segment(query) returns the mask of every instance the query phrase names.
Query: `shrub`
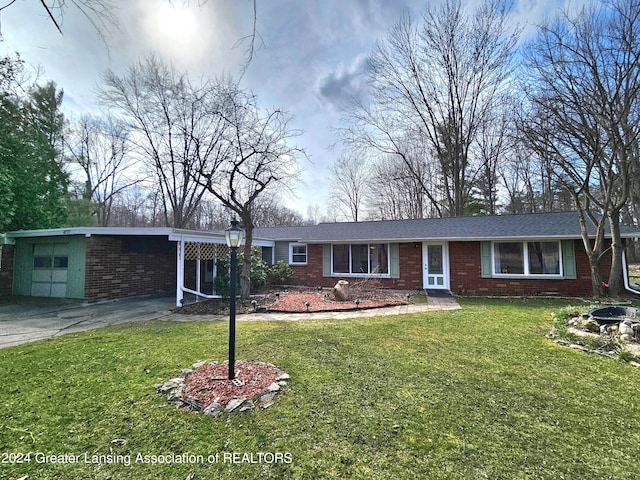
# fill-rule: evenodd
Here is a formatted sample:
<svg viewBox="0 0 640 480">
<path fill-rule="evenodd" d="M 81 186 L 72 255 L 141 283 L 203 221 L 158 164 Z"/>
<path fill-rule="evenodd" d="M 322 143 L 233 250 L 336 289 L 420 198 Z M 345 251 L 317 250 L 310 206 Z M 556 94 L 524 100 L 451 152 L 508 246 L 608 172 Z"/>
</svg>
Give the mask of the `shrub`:
<svg viewBox="0 0 640 480">
<path fill-rule="evenodd" d="M 290 285 L 293 281 L 293 272 L 290 265 L 281 260 L 267 269 L 266 282 L 269 285 Z"/>
<path fill-rule="evenodd" d="M 214 284 L 216 293 L 224 297 L 229 297 L 230 267 L 230 256 L 226 255 L 217 259 L 216 264 L 216 268 L 217 274 L 214 280 Z M 262 260 L 258 250 L 252 253 L 252 260 L 250 276 L 250 282 L 252 291 L 258 290 L 265 286 L 267 280 L 267 276 L 269 268 L 267 264 Z M 239 279 L 240 273 L 244 259 L 244 255 L 241 251 L 238 255 L 238 280 L 237 291 L 239 291 Z"/>
</svg>

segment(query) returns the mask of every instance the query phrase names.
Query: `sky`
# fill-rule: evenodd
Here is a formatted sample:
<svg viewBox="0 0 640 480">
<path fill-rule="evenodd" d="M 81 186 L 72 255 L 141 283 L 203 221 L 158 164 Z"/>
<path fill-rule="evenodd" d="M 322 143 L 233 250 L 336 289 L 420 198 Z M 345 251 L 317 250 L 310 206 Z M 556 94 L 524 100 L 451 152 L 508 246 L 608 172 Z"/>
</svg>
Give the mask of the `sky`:
<svg viewBox="0 0 640 480">
<path fill-rule="evenodd" d="M 281 108 L 293 115 L 291 126 L 303 132 L 294 143 L 306 150 L 309 159 L 301 159 L 302 183 L 296 186 L 296 197 L 285 198 L 286 205 L 306 216 L 308 206 L 318 206 L 324 214 L 330 192 L 331 166 L 339 154 L 333 129 L 341 125 L 341 107 L 350 95 L 364 92 L 366 60 L 374 45 L 404 13 L 421 14 L 426 7 L 442 0 L 257 0 L 257 34 L 254 55 L 240 85 L 255 92 L 262 108 Z M 129 65 L 154 52 L 194 78 L 225 74 L 238 75 L 245 60 L 246 38 L 253 30 L 253 0 L 110 0 L 119 26 L 106 29 L 102 38 L 91 23 L 67 0 L 60 35 L 37 0 L 18 0 L 0 13 L 0 55 L 18 52 L 29 65 L 42 67 L 44 79 L 55 81 L 64 91 L 63 111 L 73 115 L 100 111 L 95 94 L 102 73 L 108 69 L 123 74 Z M 523 26 L 525 37 L 535 30 L 535 25 L 565 6 L 565 0 L 513 0 L 513 22 Z M 566 1 L 575 8 L 582 0 Z M 475 0 L 467 0 L 465 4 L 471 8 Z M 11 1 L 0 0 L 0 8 Z"/>
</svg>

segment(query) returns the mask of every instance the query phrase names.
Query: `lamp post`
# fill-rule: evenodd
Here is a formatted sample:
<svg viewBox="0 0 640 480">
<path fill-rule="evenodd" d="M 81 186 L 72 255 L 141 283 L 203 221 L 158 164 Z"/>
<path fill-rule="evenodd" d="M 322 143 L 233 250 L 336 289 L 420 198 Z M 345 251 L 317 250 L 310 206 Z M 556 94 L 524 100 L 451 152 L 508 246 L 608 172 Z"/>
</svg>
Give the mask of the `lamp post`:
<svg viewBox="0 0 640 480">
<path fill-rule="evenodd" d="M 230 258 L 230 281 L 229 285 L 230 305 L 229 343 L 229 354 L 228 379 L 232 381 L 235 377 L 235 331 L 236 309 L 237 257 L 237 251 L 244 238 L 244 231 L 238 225 L 238 221 L 234 218 L 231 222 L 231 227 L 225 230 L 226 243 L 230 248 L 231 253 Z"/>
</svg>

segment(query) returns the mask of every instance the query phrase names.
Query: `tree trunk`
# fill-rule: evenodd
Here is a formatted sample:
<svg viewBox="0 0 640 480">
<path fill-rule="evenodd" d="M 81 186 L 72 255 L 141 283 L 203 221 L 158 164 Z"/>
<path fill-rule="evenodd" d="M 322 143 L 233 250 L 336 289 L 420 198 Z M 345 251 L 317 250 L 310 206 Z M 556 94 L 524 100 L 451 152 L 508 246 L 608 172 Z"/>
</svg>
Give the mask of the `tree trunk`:
<svg viewBox="0 0 640 480">
<path fill-rule="evenodd" d="M 250 295 L 251 291 L 250 277 L 252 258 L 251 259 L 252 249 L 253 227 L 251 221 L 244 220 L 245 238 L 245 242 L 243 248 L 243 261 L 240 272 L 240 299 L 248 299 Z"/>
<path fill-rule="evenodd" d="M 605 295 L 600 266 L 601 255 L 602 256 L 604 232 L 604 224 L 602 220 L 598 222 L 593 247 L 589 237 L 585 215 L 584 207 L 580 203 L 577 194 L 572 192 L 574 203 L 578 209 L 578 213 L 580 222 L 580 226 L 583 245 L 589 261 L 592 285 L 593 296 L 597 298 Z"/>
<path fill-rule="evenodd" d="M 602 283 L 602 279 L 601 275 L 599 262 L 597 258 L 593 258 L 589 257 L 591 275 L 593 296 L 596 298 L 599 298 L 605 296 L 605 292 L 604 287 Z"/>
<path fill-rule="evenodd" d="M 611 250 L 612 259 L 608 283 L 609 287 L 608 292 L 610 296 L 617 297 L 620 289 L 620 283 L 623 274 L 622 269 L 622 256 L 624 248 L 620 235 L 619 212 L 614 210 L 608 216 L 612 239 Z"/>
</svg>

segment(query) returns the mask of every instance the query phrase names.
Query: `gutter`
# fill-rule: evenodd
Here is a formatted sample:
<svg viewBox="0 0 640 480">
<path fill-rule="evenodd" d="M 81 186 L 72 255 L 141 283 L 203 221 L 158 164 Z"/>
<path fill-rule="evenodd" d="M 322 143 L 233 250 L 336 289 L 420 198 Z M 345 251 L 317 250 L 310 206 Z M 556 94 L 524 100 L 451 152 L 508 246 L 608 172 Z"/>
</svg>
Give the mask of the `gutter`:
<svg viewBox="0 0 640 480">
<path fill-rule="evenodd" d="M 629 282 L 629 274 L 627 266 L 626 257 L 626 252 L 623 251 L 622 256 L 623 278 L 624 285 L 625 289 L 626 290 L 631 293 L 638 295 L 640 295 L 640 291 L 636 289 L 631 288 Z"/>
</svg>

